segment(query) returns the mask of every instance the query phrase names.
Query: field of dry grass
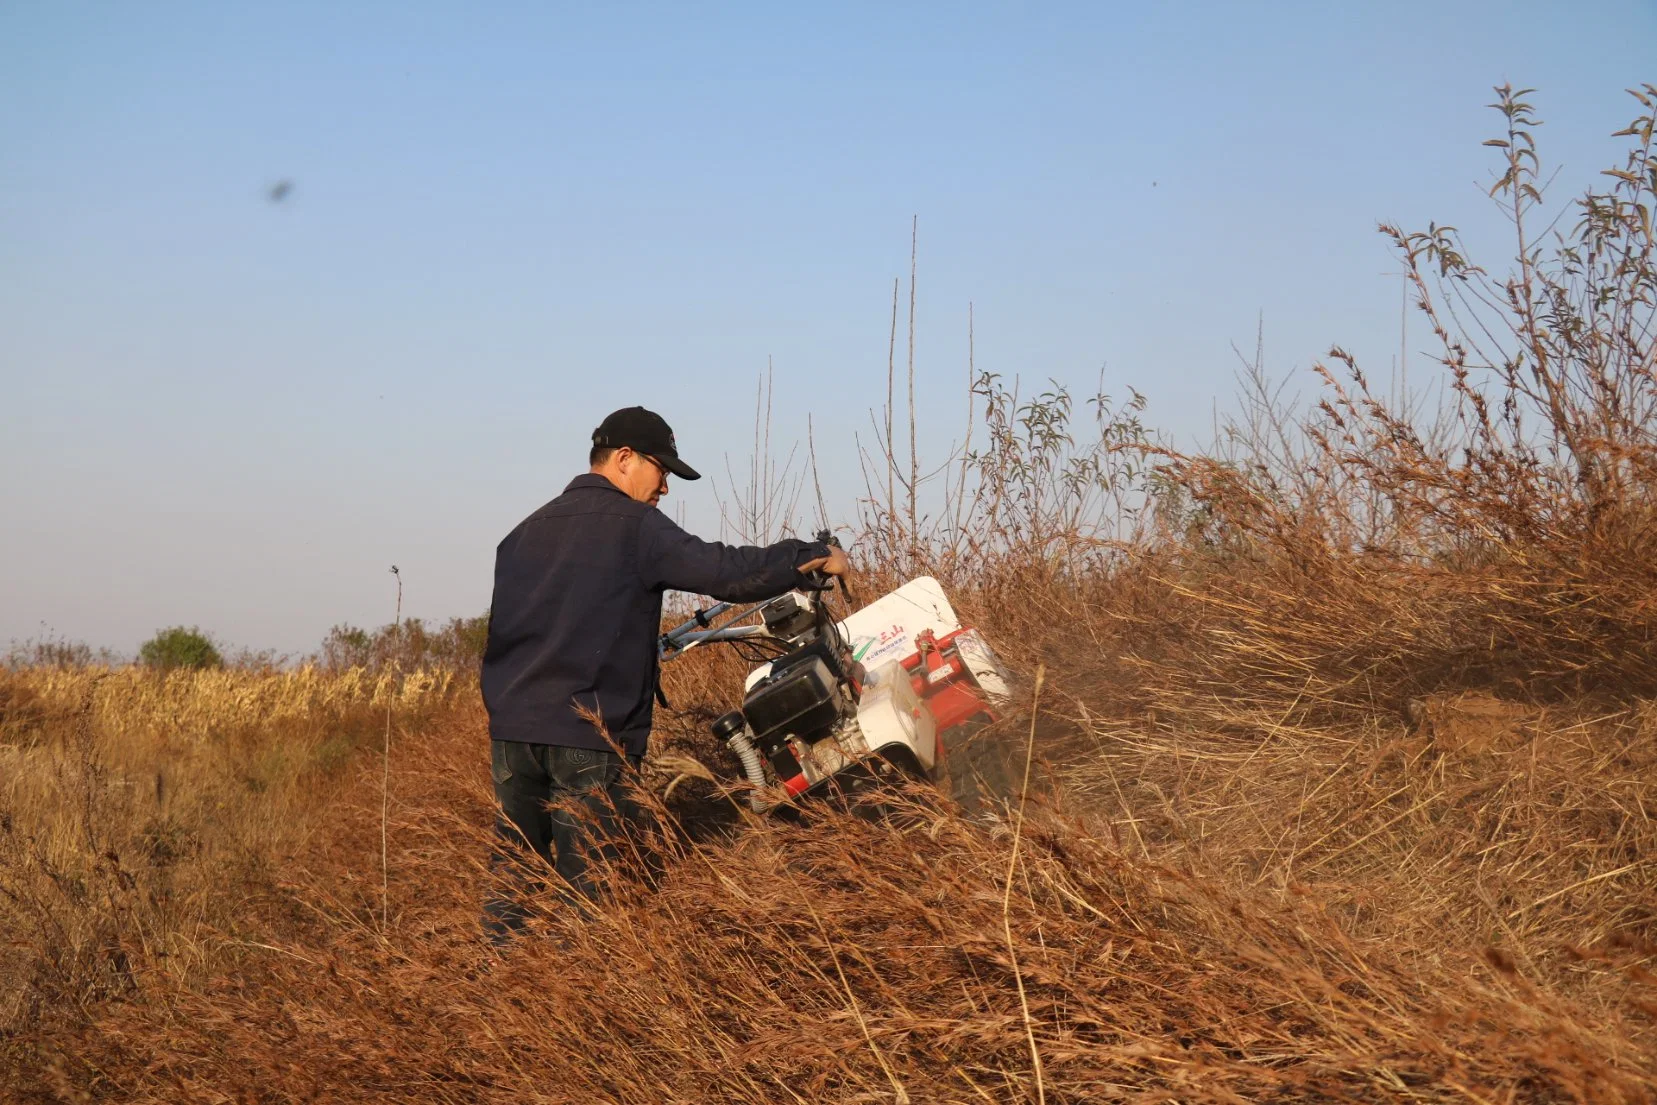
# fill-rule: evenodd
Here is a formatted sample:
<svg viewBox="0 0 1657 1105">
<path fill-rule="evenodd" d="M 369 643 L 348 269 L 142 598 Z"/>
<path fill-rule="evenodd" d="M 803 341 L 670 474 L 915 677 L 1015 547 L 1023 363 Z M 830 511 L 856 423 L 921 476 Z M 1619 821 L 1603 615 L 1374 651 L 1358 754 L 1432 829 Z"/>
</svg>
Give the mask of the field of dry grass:
<svg viewBox="0 0 1657 1105">
<path fill-rule="evenodd" d="M 1523 244 L 1536 193 L 1528 104 L 1500 89 L 1502 181 L 1523 248 L 1504 277 L 1473 267 L 1448 229 L 1393 237 L 1439 345 L 1447 399 L 1435 412 L 1383 397 L 1339 350 L 1322 370 L 1322 403 L 1293 412 L 1259 389 L 1213 450 L 1179 453 L 1142 430 L 1138 405 L 1099 404 L 1095 440 L 1062 390 L 1024 398 L 981 376 L 983 443 L 960 451 L 942 516 L 923 515 L 889 438 L 854 551 L 864 596 L 919 570 L 934 572 L 1015 670 L 1019 707 L 983 735 L 1031 764 L 1032 786 L 996 815 L 969 816 L 917 791 L 880 819 L 824 809 L 798 824 L 759 823 L 711 781 L 736 775 L 705 725 L 734 702 L 742 670 L 732 657 L 703 652 L 672 665 L 645 780 L 661 832 L 612 871 L 609 896 L 588 916 L 535 901 L 534 934 L 497 959 L 479 938 L 491 809 L 485 723 L 471 676 L 296 672 L 172 674 L 39 668 L 0 674 L 0 1088 L 18 1101 L 797 1102 L 1414 1101 L 1635 1103 L 1657 1100 L 1657 329 L 1651 227 L 1655 89 L 1646 88 L 1611 190 L 1582 202 L 1575 236 L 1549 256 Z"/>
<path fill-rule="evenodd" d="M 334 791 L 362 745 L 381 741 L 388 710 L 414 724 L 460 698 L 451 673 L 419 673 L 400 681 L 389 674 L 243 671 L 153 673 L 134 668 L 31 668 L 0 675 L 0 914 L 6 938 L 0 946 L 0 1029 L 10 1053 L 21 1025 L 132 989 L 140 970 L 192 978 L 213 969 L 241 888 L 267 877 Z"/>
<path fill-rule="evenodd" d="M 1088 654 L 1059 638 L 1034 720 L 1035 747 L 1050 775 L 1024 820 L 972 821 L 925 802 L 883 823 L 830 812 L 802 826 L 760 825 L 719 804 L 706 780 L 683 780 L 662 812 L 693 829 L 659 840 L 658 873 L 618 872 L 615 897 L 588 920 L 545 906 L 544 934 L 494 963 L 477 934 L 489 808 L 484 721 L 469 686 L 414 684 L 393 703 L 388 899 L 382 913 L 379 747 L 389 686 L 278 675 L 151 678 L 131 672 L 9 676 L 6 755 L 35 769 L 9 773 L 0 864 L 8 948 L 0 1070 L 18 1100 L 815 1101 L 1105 1100 L 1163 1094 L 1179 1100 L 1646 1100 L 1657 1077 L 1657 980 L 1651 975 L 1653 882 L 1630 812 L 1651 808 L 1657 714 L 1647 702 L 1594 714 L 1467 693 L 1425 701 L 1422 717 L 1341 729 L 1282 724 L 1251 737 L 1125 715 L 1112 695 L 1090 693 Z M 659 761 L 677 774 L 691 756 L 724 771 L 691 703 L 716 708 L 736 669 L 716 656 L 675 670 Z M 113 682 L 142 702 L 129 728 L 87 706 Z M 1027 707 L 991 735 L 1021 746 L 1030 735 Z M 263 702 L 263 715 L 215 714 L 211 702 Z M 328 753 L 329 734 L 356 730 L 351 751 Z M 170 731 L 152 724 L 166 713 L 195 720 Z M 302 693 L 314 712 L 288 712 Z"/>
</svg>

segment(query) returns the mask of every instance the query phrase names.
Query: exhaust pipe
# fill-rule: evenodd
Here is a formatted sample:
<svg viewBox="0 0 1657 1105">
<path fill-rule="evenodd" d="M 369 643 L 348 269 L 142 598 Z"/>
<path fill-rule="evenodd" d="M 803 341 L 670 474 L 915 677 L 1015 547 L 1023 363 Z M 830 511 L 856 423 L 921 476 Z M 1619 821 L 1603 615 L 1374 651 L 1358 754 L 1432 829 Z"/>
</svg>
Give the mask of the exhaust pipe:
<svg viewBox="0 0 1657 1105">
<path fill-rule="evenodd" d="M 741 762 L 744 773 L 753 789 L 749 796 L 749 807 L 756 813 L 763 813 L 768 805 L 763 796 L 766 786 L 761 755 L 749 736 L 743 715 L 739 712 L 733 712 L 720 717 L 711 727 L 715 736 L 725 741 Z"/>
</svg>

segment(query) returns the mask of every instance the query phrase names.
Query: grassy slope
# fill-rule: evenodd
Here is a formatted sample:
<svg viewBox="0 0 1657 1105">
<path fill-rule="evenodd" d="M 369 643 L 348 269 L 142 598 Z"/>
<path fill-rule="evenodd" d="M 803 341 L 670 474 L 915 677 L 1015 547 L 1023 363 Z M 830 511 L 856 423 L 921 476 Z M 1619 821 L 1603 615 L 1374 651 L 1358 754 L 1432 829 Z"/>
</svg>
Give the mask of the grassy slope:
<svg viewBox="0 0 1657 1105">
<path fill-rule="evenodd" d="M 186 833 L 220 835 L 170 856 L 155 851 L 151 794 L 132 800 L 87 857 L 62 838 L 56 878 L 29 863 L 15 827 L 7 837 L 5 885 L 30 887 L 44 910 L 83 928 L 72 956 L 44 959 L 23 981 L 39 1000 L 12 1013 L 4 1052 L 11 1084 L 36 1101 L 89 1094 L 114 1100 L 814 1100 L 1103 1100 L 1159 1089 L 1185 1100 L 1333 1099 L 1642 1100 L 1655 1073 L 1647 927 L 1614 921 L 1649 898 L 1649 882 L 1625 873 L 1580 886 L 1582 870 L 1615 871 L 1614 833 L 1585 811 L 1605 802 L 1643 800 L 1650 763 L 1523 749 L 1525 737 L 1650 751 L 1653 733 L 1646 708 L 1573 729 L 1559 713 L 1508 709 L 1470 729 L 1435 705 L 1432 733 L 1293 730 L 1247 751 L 1218 739 L 1170 744 L 1166 725 L 1132 730 L 1087 683 L 1088 664 L 1057 653 L 1036 743 L 1065 779 L 1014 833 L 921 806 L 889 826 L 845 816 L 677 843 L 654 892 L 628 877 L 616 902 L 587 922 L 549 912 L 549 933 L 490 967 L 475 933 L 488 812 L 483 719 L 468 694 L 407 712 L 392 754 L 389 919 L 381 920 L 378 711 L 356 716 L 366 750 L 338 765 L 308 764 L 262 784 L 228 783 L 209 757 L 178 767 L 169 806 Z M 1500 893 L 1478 879 L 1476 838 L 1500 812 L 1457 791 L 1476 775 L 1498 791 L 1516 788 L 1504 754 L 1555 798 L 1501 806 L 1519 844 L 1543 830 L 1551 844 Z M 677 672 L 674 700 L 714 707 L 733 671 L 715 664 Z M 663 749 L 712 759 L 688 716 L 667 727 Z M 1481 912 L 1479 895 L 1522 891 L 1527 908 L 1502 931 L 1508 898 Z M 63 785 L 133 790 L 61 766 Z M 676 787 L 675 809 L 696 810 L 706 783 Z M 1026 719 L 1013 718 L 995 736 L 1021 746 Z M 261 744 L 251 733 L 220 752 L 242 759 Z M 82 881 L 54 905 L 53 883 Z M 190 916 L 169 907 L 190 886 Z M 1294 826 L 1299 844 L 1265 845 Z M 16 927 L 25 944 L 47 933 Z"/>
</svg>

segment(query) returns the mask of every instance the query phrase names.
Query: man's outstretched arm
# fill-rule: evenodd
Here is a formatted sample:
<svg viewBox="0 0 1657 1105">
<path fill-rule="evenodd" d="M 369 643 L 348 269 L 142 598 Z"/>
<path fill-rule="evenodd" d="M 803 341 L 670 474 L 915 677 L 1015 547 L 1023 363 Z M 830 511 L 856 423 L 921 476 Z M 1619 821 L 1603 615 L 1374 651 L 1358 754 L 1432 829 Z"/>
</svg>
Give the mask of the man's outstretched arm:
<svg viewBox="0 0 1657 1105">
<path fill-rule="evenodd" d="M 799 585 L 805 572 L 821 570 L 833 575 L 844 574 L 850 565 L 843 551 L 836 546 L 787 538 L 769 546 L 735 546 L 701 540 L 682 529 L 658 511 L 652 511 L 641 520 L 639 551 L 639 572 L 647 586 L 678 590 L 735 602 L 759 601 L 776 596 Z"/>
</svg>

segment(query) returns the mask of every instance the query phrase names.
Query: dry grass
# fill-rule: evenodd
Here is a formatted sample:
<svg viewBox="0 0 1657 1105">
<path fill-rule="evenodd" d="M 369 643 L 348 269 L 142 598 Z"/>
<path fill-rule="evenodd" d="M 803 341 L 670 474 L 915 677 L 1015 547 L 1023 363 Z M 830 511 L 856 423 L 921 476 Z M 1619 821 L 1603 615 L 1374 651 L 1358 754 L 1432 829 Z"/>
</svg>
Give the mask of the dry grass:
<svg viewBox="0 0 1657 1105">
<path fill-rule="evenodd" d="M 136 667 L 108 668 L 39 667 L 8 673 L 0 711 L 0 741 L 15 747 L 27 747 L 32 728 L 68 714 L 80 715 L 97 728 L 121 730 L 124 743 L 168 741 L 179 745 L 208 743 L 229 731 L 309 721 L 387 705 L 404 711 L 447 696 L 455 678 L 450 670 L 431 670 L 396 676 L 388 669 L 354 668 L 335 673 L 306 667 L 290 671 L 266 671 L 225 668 L 217 670 L 156 672 Z"/>
<path fill-rule="evenodd" d="M 309 669 L 284 673 L 230 670 L 162 675 L 135 669 L 36 668 L 0 674 L 0 934 L 0 1051 L 25 1045 L 34 1026 L 79 1014 L 95 1002 L 135 991 L 144 972 L 199 979 L 216 970 L 225 941 L 234 941 L 237 905 L 248 889 L 263 885 L 310 827 L 361 743 L 372 741 L 388 702 L 406 723 L 416 723 L 455 697 L 448 673 L 422 673 L 401 682 L 356 671 L 328 677 Z"/>
<path fill-rule="evenodd" d="M 491 964 L 476 933 L 487 797 L 481 717 L 470 711 L 414 735 L 393 776 L 392 922 L 382 931 L 377 915 L 376 764 L 362 762 L 344 800 L 324 809 L 308 846 L 239 910 L 243 939 L 225 948 L 211 982 L 138 972 L 137 990 L 38 1040 L 42 1100 L 78 1089 L 125 1101 L 361 1099 L 424 1101 L 607 1101 L 1036 1100 L 1031 1038 L 1042 1055 L 1040 1091 L 1051 1102 L 1170 1096 L 1182 1100 L 1644 1100 L 1651 1058 L 1625 1039 L 1617 1022 L 1591 1019 L 1499 962 L 1428 969 L 1400 958 L 1385 943 L 1354 940 L 1314 896 L 1263 896 L 1119 849 L 1104 825 L 1047 810 L 1035 812 L 1019 841 L 920 804 L 885 822 L 829 813 L 802 827 L 753 825 L 731 840 L 671 843 L 655 889 L 625 877 L 604 909 L 586 921 L 550 908 L 536 919 L 542 933 Z"/>
<path fill-rule="evenodd" d="M 1576 724 L 1554 707 L 1524 709 L 1479 694 L 1429 700 L 1393 734 L 1280 726 L 1261 747 L 1160 722 L 1131 727 L 1088 687 L 1086 660 L 1065 649 L 1044 698 L 1055 710 L 1008 720 L 1005 740 L 1032 723 L 1068 783 L 1032 809 L 1020 835 L 922 803 L 881 821 L 826 812 L 804 826 L 761 825 L 693 779 L 661 813 L 697 831 L 657 840 L 658 873 L 618 872 L 613 899 L 585 921 L 544 902 L 534 938 L 495 962 L 477 936 L 489 807 L 483 716 L 469 693 L 411 703 L 393 764 L 389 922 L 380 921 L 379 763 L 365 754 L 328 773 L 311 762 L 262 790 L 231 782 L 224 769 L 263 744 L 305 744 L 280 726 L 192 741 L 211 754 L 174 767 L 177 789 L 197 801 L 196 843 L 169 856 L 140 844 L 147 808 L 96 762 L 114 746 L 82 710 L 34 730 L 37 749 L 53 746 L 57 800 L 24 815 L 57 831 L 56 859 L 43 863 L 14 828 L 2 839 L 9 923 L 19 919 L 15 888 L 31 885 L 62 931 L 15 927 L 38 960 L 18 981 L 33 1004 L 11 1010 L 0 1060 L 23 1100 L 793 1101 L 1405 1100 L 1647 1101 L 1657 1081 L 1649 928 L 1633 912 L 1650 903 L 1648 879 L 1618 867 L 1595 801 L 1637 809 L 1650 782 L 1651 707 Z M 723 702 L 740 669 L 715 652 L 672 667 L 662 754 L 715 758 L 697 713 Z M 358 723 L 369 751 L 382 716 L 337 712 L 317 730 Z M 728 811 L 723 820 L 686 818 L 708 804 Z M 98 810 L 91 834 L 73 809 Z"/>
</svg>

